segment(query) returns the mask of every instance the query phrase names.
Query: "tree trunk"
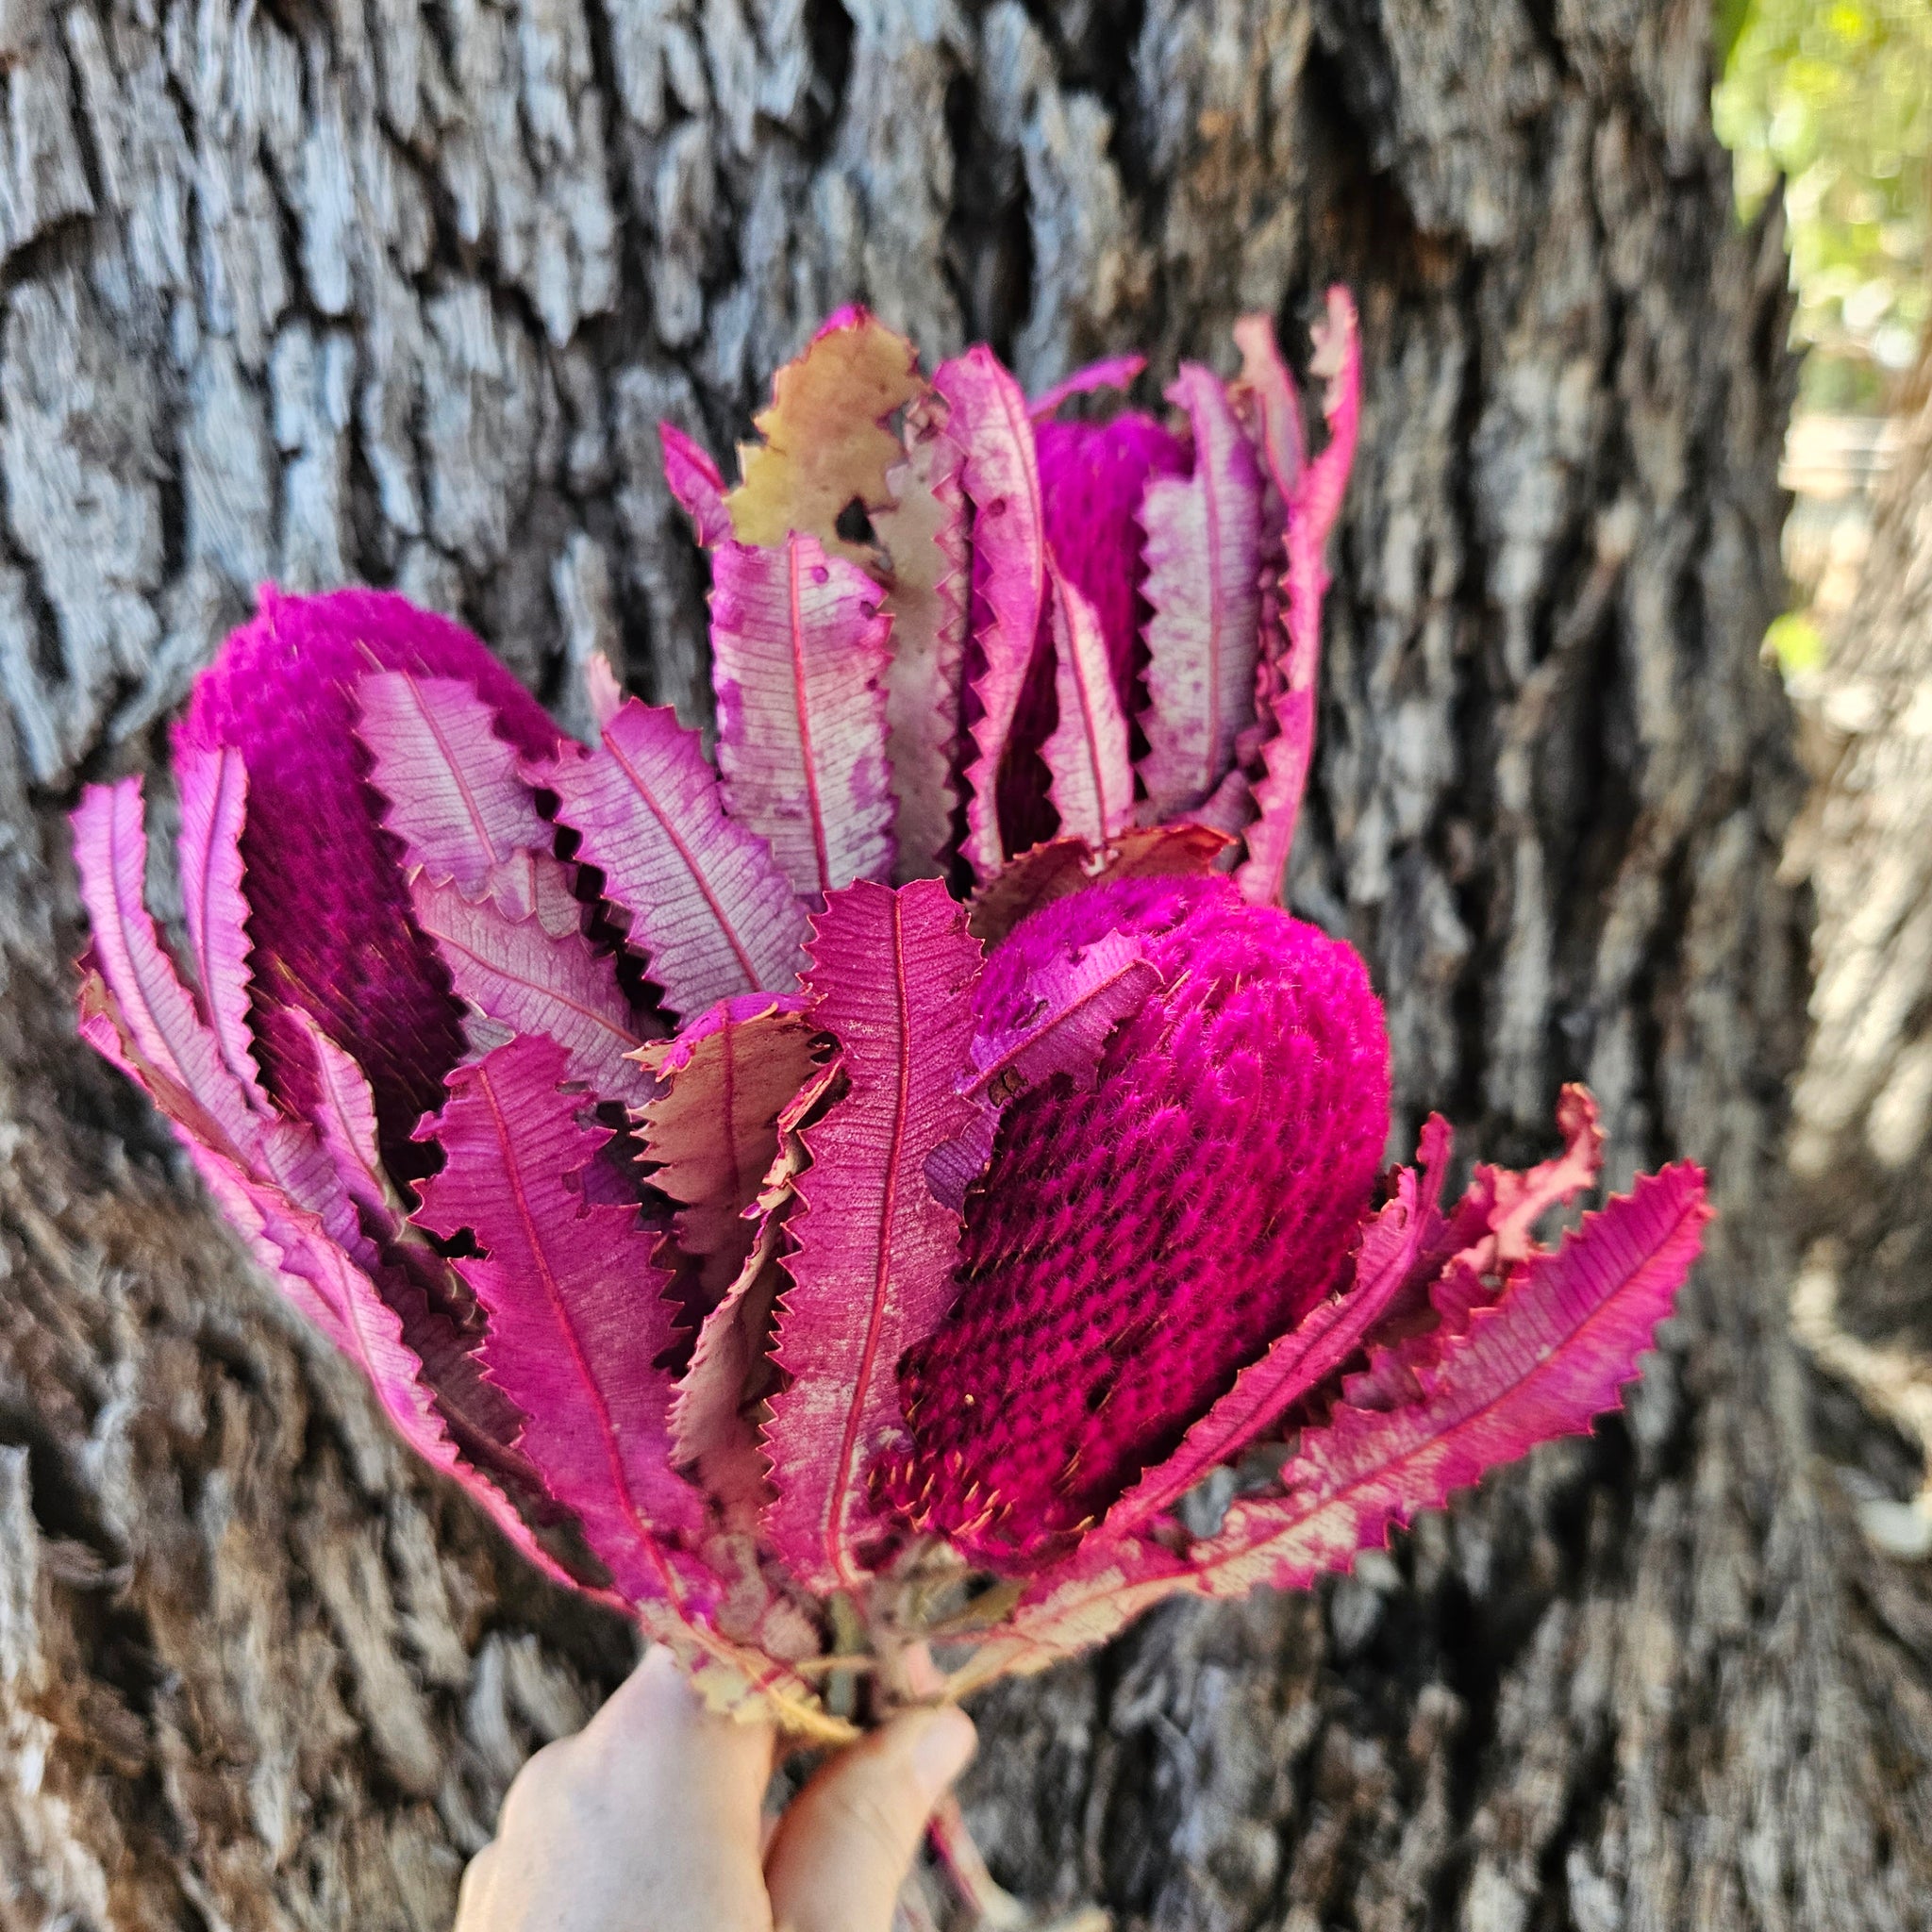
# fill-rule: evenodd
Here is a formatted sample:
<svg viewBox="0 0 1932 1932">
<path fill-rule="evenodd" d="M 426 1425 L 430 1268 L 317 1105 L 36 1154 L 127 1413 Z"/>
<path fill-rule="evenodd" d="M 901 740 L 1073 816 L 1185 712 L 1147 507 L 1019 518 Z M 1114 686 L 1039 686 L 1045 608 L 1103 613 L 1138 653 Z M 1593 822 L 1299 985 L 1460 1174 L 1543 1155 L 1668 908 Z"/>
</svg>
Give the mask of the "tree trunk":
<svg viewBox="0 0 1932 1932">
<path fill-rule="evenodd" d="M 1293 873 L 1296 904 L 1359 942 L 1390 1001 L 1403 1131 L 1441 1106 L 1481 1153 L 1543 1152 L 1558 1082 L 1586 1076 L 1606 1107 L 1616 1176 L 1678 1153 L 1708 1162 L 1723 1220 L 1626 1419 L 1541 1452 L 1323 1593 L 1165 1613 L 1090 1664 L 987 1697 L 969 1811 L 1001 1877 L 1041 1902 L 1097 1897 L 1128 1924 L 1177 1927 L 1900 1927 L 1932 1923 L 1932 1591 L 1867 1548 L 1814 1464 L 1812 1391 L 1787 1337 L 1782 1092 L 1804 1039 L 1806 907 L 1774 874 L 1799 791 L 1790 715 L 1757 646 L 1778 602 L 1776 454 L 1790 392 L 1776 218 L 1740 230 L 1707 117 L 1708 18 L 1701 0 L 1103 0 L 985 8 L 954 0 L 80 1 L 61 13 L 8 6 L 0 286 L 0 667 L 15 729 L 0 739 L 0 1926 L 443 1926 L 459 1868 L 527 1750 L 578 1723 L 631 1655 L 625 1631 L 546 1589 L 388 1437 L 347 1369 L 286 1316 L 215 1220 L 142 1104 L 74 1041 L 68 960 L 80 938 L 61 814 L 83 777 L 165 759 L 161 723 L 256 582 L 389 581 L 467 618 L 547 697 L 601 644 L 649 697 L 702 705 L 701 574 L 657 476 L 655 420 L 668 414 L 723 451 L 821 312 L 862 296 L 935 355 L 986 335 L 1035 383 L 1102 349 L 1229 358 L 1228 321 L 1260 306 L 1299 333 L 1332 277 L 1356 288 L 1370 358 L 1364 447 L 1336 551 L 1316 805 Z"/>
</svg>

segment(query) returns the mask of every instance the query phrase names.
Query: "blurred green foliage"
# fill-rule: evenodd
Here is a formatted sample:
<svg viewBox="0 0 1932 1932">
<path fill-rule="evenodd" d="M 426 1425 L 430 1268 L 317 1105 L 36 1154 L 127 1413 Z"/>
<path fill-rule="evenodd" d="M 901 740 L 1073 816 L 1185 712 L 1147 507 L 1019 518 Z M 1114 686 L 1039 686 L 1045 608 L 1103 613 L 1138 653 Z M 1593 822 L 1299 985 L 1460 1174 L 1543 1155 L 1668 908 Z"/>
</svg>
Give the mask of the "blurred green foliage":
<svg viewBox="0 0 1932 1932">
<path fill-rule="evenodd" d="M 1720 0 L 1717 25 L 1720 81 L 1713 99 L 1718 131 L 1734 153 L 1740 207 L 1752 212 L 1784 175 L 1797 308 L 1795 336 L 1809 350 L 1804 377 L 1807 402 L 1831 408 L 1883 408 L 1898 377 L 1913 361 L 1932 318 L 1932 0 Z"/>
<path fill-rule="evenodd" d="M 1763 647 L 1774 657 L 1789 678 L 1819 669 L 1826 656 L 1825 641 L 1818 624 L 1807 612 L 1789 612 L 1773 621 L 1763 641 Z"/>
</svg>

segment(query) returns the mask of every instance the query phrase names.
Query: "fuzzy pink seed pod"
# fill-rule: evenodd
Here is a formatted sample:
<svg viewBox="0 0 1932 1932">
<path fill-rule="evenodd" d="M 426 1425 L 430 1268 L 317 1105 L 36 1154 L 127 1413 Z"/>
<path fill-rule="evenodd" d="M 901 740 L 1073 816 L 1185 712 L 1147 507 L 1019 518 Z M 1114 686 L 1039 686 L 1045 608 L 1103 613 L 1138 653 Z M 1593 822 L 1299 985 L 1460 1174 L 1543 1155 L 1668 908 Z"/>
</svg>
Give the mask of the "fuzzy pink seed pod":
<svg viewBox="0 0 1932 1932">
<path fill-rule="evenodd" d="M 1374 1185 L 1389 1129 L 1389 1059 L 1382 1010 L 1355 950 L 1281 911 L 1249 907 L 1219 877 L 1105 883 L 1050 905 L 1024 920 L 989 961 L 976 1009 L 982 1031 L 1023 1026 L 1030 1015 L 1029 975 L 1057 949 L 1078 949 L 1116 930 L 1138 939 L 1167 987 L 1111 1038 L 1090 1091 L 1057 1079 L 1009 1106 L 987 1175 L 968 1200 L 958 1299 L 939 1332 L 902 1365 L 901 1397 L 916 1447 L 883 1485 L 922 1528 L 943 1533 L 992 1568 L 1032 1561 L 1099 1517 L 1144 1468 L 1162 1460 L 1238 1372 L 1337 1286 Z"/>
</svg>

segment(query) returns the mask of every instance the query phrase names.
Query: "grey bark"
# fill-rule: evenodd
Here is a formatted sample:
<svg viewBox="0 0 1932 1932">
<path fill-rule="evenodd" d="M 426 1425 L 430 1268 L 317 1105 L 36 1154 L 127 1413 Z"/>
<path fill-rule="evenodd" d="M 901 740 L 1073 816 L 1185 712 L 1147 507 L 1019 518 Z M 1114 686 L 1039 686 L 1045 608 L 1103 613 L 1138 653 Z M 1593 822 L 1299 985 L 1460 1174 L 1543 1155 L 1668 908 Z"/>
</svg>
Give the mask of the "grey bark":
<svg viewBox="0 0 1932 1932">
<path fill-rule="evenodd" d="M 654 421 L 667 414 L 724 451 L 780 359 L 836 302 L 862 295 L 935 354 L 987 335 L 1034 381 L 1116 346 L 1227 359 L 1227 321 L 1258 305 L 1298 329 L 1336 276 L 1361 300 L 1370 368 L 1365 445 L 1337 547 L 1316 807 L 1292 881 L 1298 905 L 1357 939 L 1389 995 L 1404 1130 L 1437 1105 L 1488 1155 L 1541 1153 L 1559 1080 L 1587 1076 L 1606 1106 L 1617 1177 L 1677 1153 L 1708 1162 L 1724 1219 L 1626 1419 L 1545 1451 L 1320 1594 L 1164 1615 L 1090 1664 L 988 1697 L 969 1809 L 1002 1877 L 1041 1901 L 1097 1896 L 1129 1924 L 1179 1927 L 1904 1927 L 1932 1923 L 1932 1602 L 1922 1575 L 1869 1553 L 1818 1464 L 1811 1384 L 1787 1338 L 1782 1093 L 1804 1037 L 1806 905 L 1774 874 L 1799 790 L 1788 711 L 1757 643 L 1778 601 L 1776 452 L 1789 394 L 1776 218 L 1740 229 L 1707 118 L 1708 8 L 1690 0 L 1099 0 L 1050 8 L 930 0 L 89 1 L 7 10 L 0 180 L 0 676 L 13 719 L 0 758 L 0 1926 L 436 1926 L 521 1757 L 578 1721 L 628 1661 L 625 1633 L 534 1582 L 458 1498 L 408 1464 L 341 1364 L 286 1317 L 214 1221 L 143 1108 L 74 1042 L 65 964 L 79 937 L 60 815 L 84 777 L 165 760 L 161 722 L 258 579 L 391 581 L 472 621 L 546 697 L 601 642 L 649 697 L 702 704 L 702 584 L 656 475 Z"/>
</svg>

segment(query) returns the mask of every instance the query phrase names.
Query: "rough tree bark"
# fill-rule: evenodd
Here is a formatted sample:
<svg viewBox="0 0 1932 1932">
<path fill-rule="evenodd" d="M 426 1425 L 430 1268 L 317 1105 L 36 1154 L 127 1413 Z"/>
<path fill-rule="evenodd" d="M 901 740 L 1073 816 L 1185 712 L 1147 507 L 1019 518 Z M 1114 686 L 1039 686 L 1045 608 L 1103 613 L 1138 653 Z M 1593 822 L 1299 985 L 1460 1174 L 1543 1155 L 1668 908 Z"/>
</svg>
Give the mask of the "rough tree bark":
<svg viewBox="0 0 1932 1932">
<path fill-rule="evenodd" d="M 1757 646 L 1778 600 L 1776 452 L 1788 400 L 1783 261 L 1774 219 L 1740 230 L 1707 116 L 1708 18 L 1696 0 L 83 0 L 60 11 L 8 5 L 0 180 L 0 670 L 14 725 L 0 744 L 0 1926 L 439 1926 L 506 1782 L 532 1745 L 576 1724 L 630 1655 L 624 1631 L 537 1586 L 459 1501 L 405 1460 L 342 1367 L 286 1318 L 213 1220 L 149 1116 L 72 1038 L 66 963 L 78 936 L 60 815 L 83 777 L 164 758 L 159 723 L 258 579 L 392 581 L 471 620 L 546 695 L 598 644 L 653 698 L 701 702 L 701 581 L 656 476 L 654 420 L 668 413 L 722 450 L 821 311 L 862 295 L 935 354 L 987 334 L 1033 379 L 1116 345 L 1226 358 L 1228 320 L 1258 305 L 1298 328 L 1332 276 L 1357 290 L 1371 364 L 1365 445 L 1336 556 L 1317 808 L 1293 876 L 1297 904 L 1357 939 L 1391 1000 L 1404 1130 L 1437 1104 L 1491 1153 L 1541 1152 L 1559 1080 L 1588 1076 L 1606 1105 L 1618 1173 L 1680 1152 L 1709 1162 L 1724 1217 L 1671 1339 L 1623 1421 L 1546 1451 L 1322 1594 L 1164 1615 L 1090 1665 L 989 1697 L 970 1809 L 1002 1877 L 1041 1900 L 1098 1896 L 1127 1923 L 1176 1927 L 1901 1927 L 1932 1923 L 1932 1597 L 1865 1548 L 1815 1464 L 1811 1390 L 1786 1336 L 1781 1094 L 1803 1041 L 1806 908 L 1774 875 L 1798 789 L 1788 710 Z"/>
</svg>

